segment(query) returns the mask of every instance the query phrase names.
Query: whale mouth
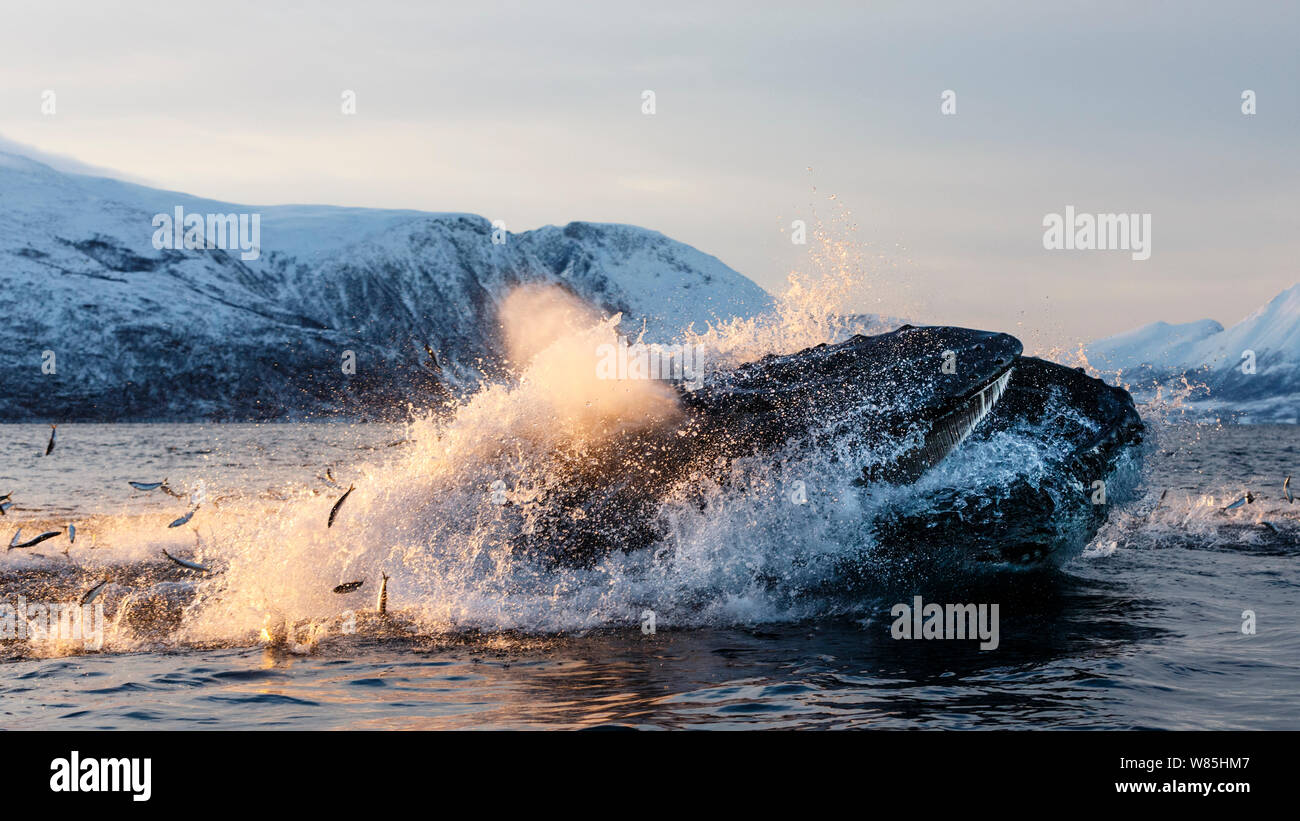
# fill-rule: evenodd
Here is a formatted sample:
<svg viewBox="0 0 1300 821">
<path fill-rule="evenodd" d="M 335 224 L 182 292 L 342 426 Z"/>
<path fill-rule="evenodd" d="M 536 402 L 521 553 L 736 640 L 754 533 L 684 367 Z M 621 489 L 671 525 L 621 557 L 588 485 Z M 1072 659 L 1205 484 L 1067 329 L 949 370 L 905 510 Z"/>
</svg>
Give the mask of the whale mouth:
<svg viewBox="0 0 1300 821">
<path fill-rule="evenodd" d="M 936 463 L 944 458 L 969 437 L 980 423 L 989 415 L 1004 393 L 1010 381 L 1014 367 L 1010 366 L 983 386 L 958 402 L 956 407 L 934 421 L 923 451 Z"/>
<path fill-rule="evenodd" d="M 1126 502 L 1140 478 L 1146 428 L 1128 393 L 1076 369 L 1034 357 L 1016 357 L 1013 374 L 1000 374 L 934 420 L 932 458 L 941 457 L 946 445 L 968 429 L 959 420 L 979 419 L 966 435 L 962 453 L 924 477 L 921 493 L 898 495 L 876 512 L 872 525 L 875 544 L 883 547 L 876 567 L 889 566 L 889 557 L 905 557 L 909 573 L 924 567 L 940 570 L 1014 567 L 1020 569 L 1055 566 L 1080 553 L 1107 519 L 1114 503 Z M 1110 503 L 1100 504 L 1078 489 L 1100 480 L 1105 486 Z"/>
<path fill-rule="evenodd" d="M 895 484 L 904 484 L 916 481 L 925 472 L 939 463 L 960 446 L 992 412 L 1006 390 L 1014 370 L 1014 365 L 1009 365 L 989 380 L 957 400 L 933 419 L 921 445 L 905 453 L 888 465 L 869 468 L 865 477 L 869 481 L 883 481 Z"/>
</svg>

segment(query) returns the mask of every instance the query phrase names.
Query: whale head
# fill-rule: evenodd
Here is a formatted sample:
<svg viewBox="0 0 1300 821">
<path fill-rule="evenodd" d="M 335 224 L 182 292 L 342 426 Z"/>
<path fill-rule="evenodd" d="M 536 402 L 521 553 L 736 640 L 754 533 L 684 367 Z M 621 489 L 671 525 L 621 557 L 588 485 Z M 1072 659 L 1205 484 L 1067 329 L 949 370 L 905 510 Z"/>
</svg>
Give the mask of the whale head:
<svg viewBox="0 0 1300 821">
<path fill-rule="evenodd" d="M 910 482 L 954 450 L 993 409 L 1007 385 L 1023 347 L 1015 337 L 1006 334 L 961 328 L 904 326 L 892 332 L 874 336 L 855 336 L 836 345 L 822 345 L 794 354 L 768 357 L 742 366 L 684 397 L 684 402 L 703 417 L 731 455 L 774 448 L 800 438 L 849 440 L 868 456 L 863 469 L 867 481 Z"/>
</svg>

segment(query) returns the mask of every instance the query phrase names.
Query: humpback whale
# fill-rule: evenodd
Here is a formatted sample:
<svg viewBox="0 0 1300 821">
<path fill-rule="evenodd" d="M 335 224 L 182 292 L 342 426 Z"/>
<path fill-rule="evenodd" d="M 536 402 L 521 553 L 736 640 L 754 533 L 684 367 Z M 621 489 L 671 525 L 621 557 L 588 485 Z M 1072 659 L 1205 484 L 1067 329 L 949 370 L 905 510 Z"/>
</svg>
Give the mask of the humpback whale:
<svg viewBox="0 0 1300 821">
<path fill-rule="evenodd" d="M 1023 355 L 1022 343 L 1008 334 L 960 328 L 904 326 L 892 332 L 815 346 L 792 354 L 774 355 L 708 376 L 702 387 L 677 391 L 683 417 L 666 424 L 636 429 L 578 454 L 557 456 L 564 480 L 552 483 L 524 518 L 510 540 L 513 548 L 568 564 L 589 565 L 612 550 L 634 550 L 661 543 L 665 535 L 661 512 L 665 498 L 689 498 L 695 488 L 734 481 L 733 467 L 741 460 L 773 462 L 819 449 L 832 453 L 863 494 L 915 484 L 969 441 L 1002 437 L 1033 456 L 1019 474 L 1003 465 L 987 485 L 951 487 L 933 483 L 873 512 L 872 530 L 882 556 L 936 557 L 946 562 L 1024 566 L 1057 560 L 1088 542 L 1106 518 L 1109 502 L 1097 503 L 1121 468 L 1139 463 L 1144 426 L 1128 393 L 1069 367 Z"/>
</svg>

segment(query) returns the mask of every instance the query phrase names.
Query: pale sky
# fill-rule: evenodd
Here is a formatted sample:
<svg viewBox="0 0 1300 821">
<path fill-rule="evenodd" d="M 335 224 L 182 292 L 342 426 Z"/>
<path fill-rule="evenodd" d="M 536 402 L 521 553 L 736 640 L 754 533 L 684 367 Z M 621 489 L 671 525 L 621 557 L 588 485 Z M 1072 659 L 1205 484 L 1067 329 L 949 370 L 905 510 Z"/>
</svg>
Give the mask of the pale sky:
<svg viewBox="0 0 1300 821">
<path fill-rule="evenodd" d="M 853 306 L 922 321 L 1008 330 L 1035 347 L 1100 337 L 1159 319 L 1176 322 L 1209 317 L 1231 325 L 1300 277 L 1300 5 L 1295 2 L 935 3 L 916 2 L 792 3 L 553 3 L 429 2 L 271 3 L 5 2 L 0 30 L 0 136 L 159 187 L 249 204 L 314 203 L 471 212 L 505 221 L 512 232 L 579 219 L 651 227 L 718 257 L 769 290 L 779 291 L 791 269 L 808 269 L 810 248 L 789 242 L 790 221 L 840 215 L 834 230 L 873 284 Z M 1124 251 L 1047 251 L 1042 218 L 1069 205 L 1084 213 L 1151 213 L 1152 257 L 1136 262 Z M 940 114 L 941 93 L 956 92 L 956 115 Z M 344 89 L 356 92 L 356 115 L 339 111 Z M 1241 113 L 1244 89 L 1255 91 L 1257 114 Z M 642 114 L 642 91 L 655 91 L 655 114 Z M 56 113 L 40 111 L 44 90 L 56 92 Z"/>
</svg>

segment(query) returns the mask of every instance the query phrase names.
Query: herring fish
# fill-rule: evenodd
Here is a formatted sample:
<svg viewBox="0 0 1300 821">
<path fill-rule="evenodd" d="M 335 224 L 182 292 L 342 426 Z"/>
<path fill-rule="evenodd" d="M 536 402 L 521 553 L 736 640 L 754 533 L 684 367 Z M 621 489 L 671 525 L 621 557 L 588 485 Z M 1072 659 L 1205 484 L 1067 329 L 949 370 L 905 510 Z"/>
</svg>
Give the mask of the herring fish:
<svg viewBox="0 0 1300 821">
<path fill-rule="evenodd" d="M 164 482 L 157 482 L 147 483 L 132 481 L 128 481 L 128 484 L 138 491 L 153 491 L 163 486 Z"/>
<path fill-rule="evenodd" d="M 382 579 L 377 601 L 377 610 L 380 615 L 385 615 L 387 610 L 387 582 L 390 578 L 381 572 Z"/>
<path fill-rule="evenodd" d="M 164 548 L 162 551 L 163 555 L 176 564 L 187 569 L 211 573 L 212 572 L 210 568 L 197 563 L 181 559 L 170 554 Z"/>
<path fill-rule="evenodd" d="M 18 534 L 16 534 L 8 549 L 19 549 L 33 546 L 53 537 L 59 535 L 62 531 L 47 531 L 28 541 L 23 543 L 17 543 Z"/>
<path fill-rule="evenodd" d="M 1253 495 L 1248 491 L 1246 495 L 1225 507 L 1221 510 L 1226 511 L 1235 509 L 1247 504 L 1253 503 Z"/>
<path fill-rule="evenodd" d="M 183 525 L 189 522 L 192 517 L 197 511 L 199 507 L 196 507 L 183 516 L 175 520 L 168 525 L 169 528 L 175 528 Z"/>
<path fill-rule="evenodd" d="M 110 578 L 106 577 L 104 579 L 84 593 L 79 601 L 79 606 L 84 606 L 93 602 L 102 592 L 109 582 Z"/>
<path fill-rule="evenodd" d="M 1292 476 L 1288 475 L 1285 480 L 1283 486 L 1284 494 L 1289 504 L 1293 503 L 1294 499 L 1289 487 Z"/>
<path fill-rule="evenodd" d="M 57 426 L 51 423 L 51 433 L 44 456 L 49 456 L 55 447 L 56 439 Z"/>
<path fill-rule="evenodd" d="M 344 502 L 353 491 L 355 486 L 351 485 L 347 491 L 337 500 L 330 511 L 327 523 L 327 528 L 331 527 L 339 510 Z"/>
<path fill-rule="evenodd" d="M 359 580 L 341 584 L 333 588 L 333 592 L 337 594 L 349 593 L 358 589 L 364 584 L 364 580 Z"/>
</svg>

